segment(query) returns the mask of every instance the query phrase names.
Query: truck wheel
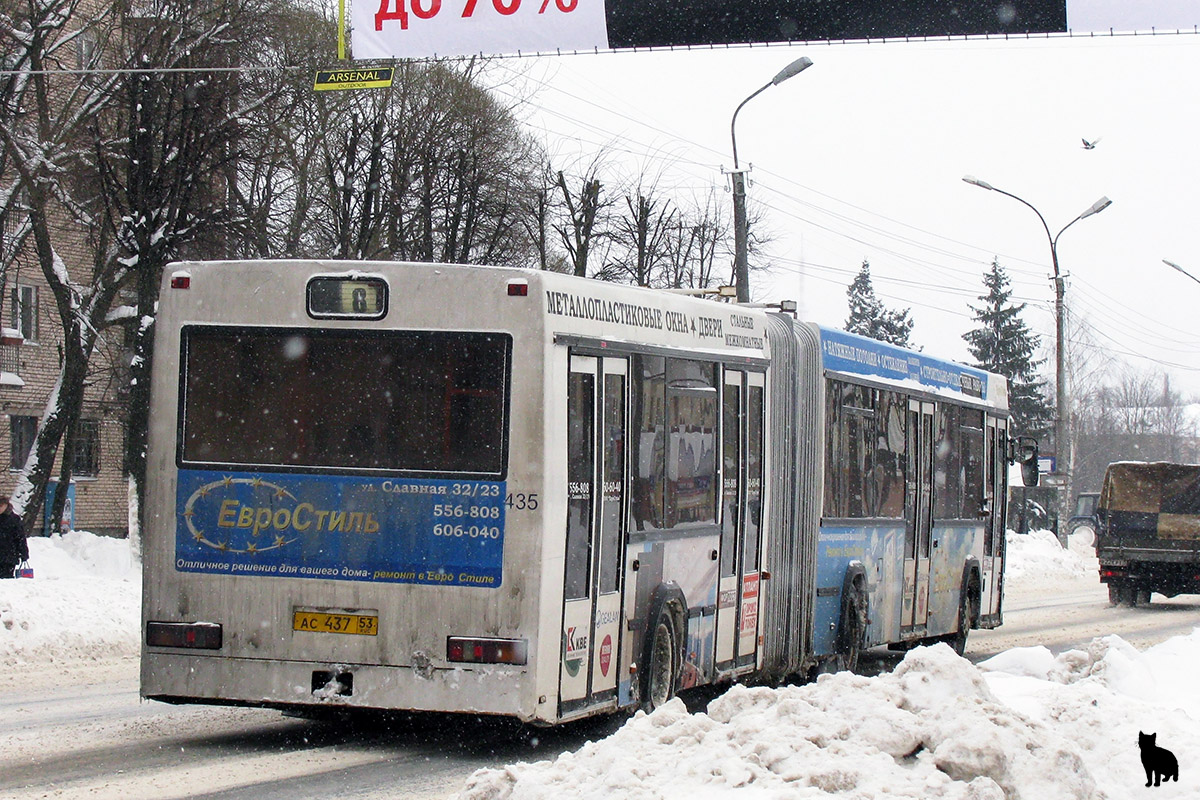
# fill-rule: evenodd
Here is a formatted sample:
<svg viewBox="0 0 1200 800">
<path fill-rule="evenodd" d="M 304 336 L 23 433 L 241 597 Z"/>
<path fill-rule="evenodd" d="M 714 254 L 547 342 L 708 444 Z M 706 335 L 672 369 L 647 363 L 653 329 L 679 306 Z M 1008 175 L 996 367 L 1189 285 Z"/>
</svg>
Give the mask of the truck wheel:
<svg viewBox="0 0 1200 800">
<path fill-rule="evenodd" d="M 1151 604 L 1151 591 L 1147 589 L 1140 589 L 1132 590 L 1133 594 L 1131 604 L 1135 606 L 1146 606 Z"/>
<path fill-rule="evenodd" d="M 1119 606 L 1123 601 L 1123 590 L 1120 584 L 1114 583 L 1108 583 L 1108 594 L 1110 606 Z"/>
<path fill-rule="evenodd" d="M 674 618 L 667 608 L 662 608 L 654 625 L 649 653 L 644 696 L 644 706 L 649 711 L 656 709 L 670 701 L 676 694 L 679 678 L 678 639 Z"/>
</svg>

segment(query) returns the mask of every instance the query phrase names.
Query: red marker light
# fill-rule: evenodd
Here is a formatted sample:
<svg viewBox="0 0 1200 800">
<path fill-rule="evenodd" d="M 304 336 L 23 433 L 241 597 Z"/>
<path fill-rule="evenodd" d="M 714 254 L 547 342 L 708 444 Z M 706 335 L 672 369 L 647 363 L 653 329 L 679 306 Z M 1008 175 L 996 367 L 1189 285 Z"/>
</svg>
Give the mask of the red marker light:
<svg viewBox="0 0 1200 800">
<path fill-rule="evenodd" d="M 528 296 L 528 283 L 523 280 L 513 280 L 508 282 L 507 287 L 507 294 L 511 297 L 524 297 Z"/>
<path fill-rule="evenodd" d="M 173 289 L 190 289 L 190 276 L 185 274 L 172 275 L 170 286 Z"/>
</svg>

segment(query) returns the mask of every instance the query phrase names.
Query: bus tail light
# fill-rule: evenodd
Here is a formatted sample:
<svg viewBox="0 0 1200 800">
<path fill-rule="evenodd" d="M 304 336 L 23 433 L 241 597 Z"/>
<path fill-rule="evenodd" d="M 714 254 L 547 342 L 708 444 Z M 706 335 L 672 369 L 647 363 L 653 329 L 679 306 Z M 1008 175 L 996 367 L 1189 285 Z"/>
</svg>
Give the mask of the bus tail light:
<svg viewBox="0 0 1200 800">
<path fill-rule="evenodd" d="M 146 642 L 148 646 L 186 648 L 216 650 L 222 647 L 222 625 L 208 622 L 185 623 L 148 621 L 146 631 Z"/>
<path fill-rule="evenodd" d="M 447 638 L 447 660 L 451 662 L 474 663 L 493 663 L 523 665 L 527 663 L 528 641 L 523 639 L 510 639 L 455 637 Z"/>
</svg>

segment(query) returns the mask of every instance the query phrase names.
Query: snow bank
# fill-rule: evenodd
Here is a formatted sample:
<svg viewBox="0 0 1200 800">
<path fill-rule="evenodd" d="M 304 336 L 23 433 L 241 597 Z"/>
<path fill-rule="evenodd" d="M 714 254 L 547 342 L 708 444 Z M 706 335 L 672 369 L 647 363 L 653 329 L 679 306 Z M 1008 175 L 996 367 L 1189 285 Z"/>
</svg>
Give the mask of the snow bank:
<svg viewBox="0 0 1200 800">
<path fill-rule="evenodd" d="M 29 538 L 30 561 L 35 571 L 34 579 L 0 580 L 0 664 L 7 667 L 26 666 L 65 661 L 81 661 L 136 656 L 139 648 L 141 571 L 130 556 L 128 540 L 96 536 L 88 532 L 74 531 L 67 534 Z"/>
<path fill-rule="evenodd" d="M 1078 537 L 1066 549 L 1062 548 L 1054 534 L 1046 530 L 1034 530 L 1027 534 L 1018 534 L 1008 530 L 1005 572 L 1006 580 L 1042 583 L 1068 578 L 1094 577 L 1098 582 L 1098 565 L 1093 548 L 1084 545 Z"/>
<path fill-rule="evenodd" d="M 648 716 L 640 712 L 611 737 L 550 761 L 476 772 L 459 797 L 463 800 L 579 798 L 704 798 L 731 793 L 748 798 L 954 798 L 958 800 L 1003 800 L 1023 797 L 1080 800 L 1097 797 L 1097 786 L 1078 748 L 1051 725 L 1030 719 L 997 699 L 981 672 L 945 645 L 913 650 L 892 673 L 870 678 L 847 674 L 825 675 L 813 684 L 778 689 L 735 687 L 711 703 L 707 713 L 690 715 L 678 700 Z"/>
<path fill-rule="evenodd" d="M 476 771 L 458 800 L 599 800 L 610 796 L 650 800 L 704 800 L 715 797 L 874 800 L 898 798 L 953 798 L 957 800 L 1097 800 L 1128 796 L 1145 785 L 1137 743 L 1139 731 L 1157 733 L 1158 744 L 1177 753 L 1184 781 L 1158 787 L 1155 798 L 1197 798 L 1194 756 L 1200 752 L 1200 688 L 1192 678 L 1200 652 L 1200 630 L 1139 652 L 1115 635 L 1096 639 L 1086 648 L 1053 656 L 1043 647 L 1008 650 L 975 668 L 944 645 L 913 650 L 892 673 L 869 678 L 845 674 L 823 676 L 815 684 L 777 689 L 735 687 L 711 703 L 706 713 L 691 715 L 676 701 L 650 715 L 639 712 L 614 735 L 549 761 Z"/>
</svg>

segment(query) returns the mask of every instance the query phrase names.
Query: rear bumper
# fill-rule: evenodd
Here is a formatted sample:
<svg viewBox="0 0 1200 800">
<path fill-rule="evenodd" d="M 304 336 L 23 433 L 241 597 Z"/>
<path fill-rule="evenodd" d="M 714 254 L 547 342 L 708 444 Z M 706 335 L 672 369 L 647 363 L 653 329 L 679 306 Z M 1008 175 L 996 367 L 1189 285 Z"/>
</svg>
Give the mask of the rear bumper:
<svg viewBox="0 0 1200 800">
<path fill-rule="evenodd" d="M 187 653 L 143 651 L 141 662 L 141 697 L 166 702 L 263 707 L 283 709 L 326 708 L 476 713 L 513 717 L 525 722 L 553 721 L 554 703 L 544 703 L 522 696 L 521 687 L 533 685 L 532 676 L 521 668 L 490 665 L 486 671 L 463 668 L 417 670 L 413 668 L 346 664 L 325 664 L 258 659 L 234 659 Z"/>
<path fill-rule="evenodd" d="M 1200 594 L 1200 563 L 1116 560 L 1106 561 L 1101 559 L 1099 573 L 1101 583 L 1106 584 L 1155 591 L 1168 596 L 1183 594 Z"/>
</svg>

